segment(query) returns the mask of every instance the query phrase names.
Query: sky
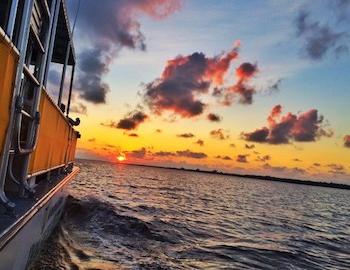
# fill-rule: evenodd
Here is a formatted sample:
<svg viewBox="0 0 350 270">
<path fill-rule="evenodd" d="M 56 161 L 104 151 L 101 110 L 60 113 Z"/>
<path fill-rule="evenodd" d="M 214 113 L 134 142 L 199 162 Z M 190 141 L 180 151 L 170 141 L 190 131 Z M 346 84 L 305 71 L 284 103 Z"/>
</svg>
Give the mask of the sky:
<svg viewBox="0 0 350 270">
<path fill-rule="evenodd" d="M 253 1 L 169 0 L 106 0 L 102 1 L 84 0 L 80 5 L 74 37 L 78 65 L 74 88 L 74 97 L 71 117 L 79 117 L 82 123 L 77 128 L 82 135 L 78 144 L 77 157 L 122 162 L 176 167 L 195 168 L 228 172 L 350 183 L 350 1 L 344 0 L 291 1 L 283 0 Z M 56 95 L 60 68 L 53 67 L 50 72 L 51 94 Z M 73 23 L 77 11 L 78 0 L 68 0 L 68 10 Z"/>
</svg>

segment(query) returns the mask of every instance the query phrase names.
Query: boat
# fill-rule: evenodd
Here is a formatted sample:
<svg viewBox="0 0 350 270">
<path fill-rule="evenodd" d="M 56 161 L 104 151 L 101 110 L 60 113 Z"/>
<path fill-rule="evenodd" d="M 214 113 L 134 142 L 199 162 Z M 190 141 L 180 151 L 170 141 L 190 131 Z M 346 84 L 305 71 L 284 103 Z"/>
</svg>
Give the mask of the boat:
<svg viewBox="0 0 350 270">
<path fill-rule="evenodd" d="M 76 61 L 71 29 L 65 0 L 0 0 L 0 7 L 0 270 L 19 270 L 28 269 L 37 256 L 44 242 L 50 235 L 61 218 L 67 198 L 68 185 L 80 169 L 74 165 L 76 145 L 80 135 L 74 128 L 80 123 L 80 118 L 70 119 L 70 109 Z M 50 94 L 48 87 L 51 85 L 49 79 L 50 70 L 59 67 L 60 75 L 58 95 Z"/>
</svg>

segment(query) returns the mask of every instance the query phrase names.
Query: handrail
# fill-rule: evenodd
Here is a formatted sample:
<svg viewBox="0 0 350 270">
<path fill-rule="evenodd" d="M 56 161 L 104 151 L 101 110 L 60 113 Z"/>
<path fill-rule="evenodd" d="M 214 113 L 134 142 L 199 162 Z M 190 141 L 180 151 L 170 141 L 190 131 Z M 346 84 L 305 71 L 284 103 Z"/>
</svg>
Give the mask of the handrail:
<svg viewBox="0 0 350 270">
<path fill-rule="evenodd" d="M 34 150 L 36 146 L 38 137 L 38 130 L 40 119 L 40 113 L 36 111 L 36 115 L 33 117 L 32 115 L 29 119 L 35 123 L 35 128 L 34 133 L 33 140 L 31 143 L 30 147 L 26 148 L 22 148 L 21 145 L 20 141 L 21 135 L 22 117 L 23 113 L 25 116 L 22 103 L 23 103 L 21 97 L 18 96 L 16 102 L 16 119 L 15 124 L 16 122 L 15 131 L 15 135 L 16 153 L 23 155 L 32 153 Z"/>
</svg>

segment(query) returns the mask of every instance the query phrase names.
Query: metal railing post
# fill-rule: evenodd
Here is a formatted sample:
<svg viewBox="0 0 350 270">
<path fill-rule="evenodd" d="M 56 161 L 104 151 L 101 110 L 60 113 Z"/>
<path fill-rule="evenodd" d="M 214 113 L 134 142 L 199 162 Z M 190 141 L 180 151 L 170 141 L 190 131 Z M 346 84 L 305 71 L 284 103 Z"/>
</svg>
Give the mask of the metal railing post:
<svg viewBox="0 0 350 270">
<path fill-rule="evenodd" d="M 71 42 L 69 39 L 67 46 L 66 54 L 61 79 L 59 93 L 58 100 L 57 105 L 58 103 L 59 108 L 61 108 L 62 98 L 64 85 L 65 83 L 65 79 L 66 71 L 68 63 L 70 53 L 71 49 Z"/>
<path fill-rule="evenodd" d="M 13 35 L 13 33 L 15 25 L 17 11 L 18 5 L 19 0 L 12 0 L 11 7 L 9 15 L 9 17 L 7 27 L 7 31 L 6 29 L 7 34 L 12 41 Z"/>
<path fill-rule="evenodd" d="M 73 83 L 74 79 L 75 69 L 75 63 L 72 67 L 71 77 L 69 89 L 69 94 L 68 98 L 67 109 L 66 116 L 68 117 L 69 115 L 71 102 L 72 94 Z"/>
<path fill-rule="evenodd" d="M 58 19 L 59 15 L 60 7 L 61 0 L 56 0 L 56 4 L 54 0 L 52 4 L 54 7 L 55 5 L 55 11 L 53 17 L 53 21 L 52 28 L 50 36 L 50 40 L 48 50 L 48 56 L 46 62 L 47 63 L 45 68 L 43 80 L 43 86 L 45 86 L 46 88 L 47 82 L 49 69 L 52 58 L 53 53 L 54 45 L 56 34 Z"/>
<path fill-rule="evenodd" d="M 28 42 L 30 25 L 31 15 L 34 3 L 34 0 L 26 0 L 24 6 L 24 10 L 21 22 L 19 38 L 18 44 L 18 48 L 20 53 L 17 69 L 13 96 L 10 117 L 9 126 L 6 135 L 5 142 L 3 150 L 3 154 L 1 158 L 0 165 L 0 198 L 2 202 L 6 205 L 10 207 L 14 207 L 14 204 L 10 202 L 6 196 L 4 189 L 6 177 L 10 146 L 15 124 L 13 120 L 15 116 L 15 108 L 14 104 L 17 96 L 20 91 L 23 73 L 23 68 L 25 60 L 25 53 L 27 46 Z"/>
</svg>

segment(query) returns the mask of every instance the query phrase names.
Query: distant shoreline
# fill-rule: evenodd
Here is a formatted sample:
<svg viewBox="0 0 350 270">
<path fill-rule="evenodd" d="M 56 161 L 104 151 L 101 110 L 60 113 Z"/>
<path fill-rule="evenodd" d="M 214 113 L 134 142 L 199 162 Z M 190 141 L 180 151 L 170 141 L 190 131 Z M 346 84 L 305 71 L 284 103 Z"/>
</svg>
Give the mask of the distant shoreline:
<svg viewBox="0 0 350 270">
<path fill-rule="evenodd" d="M 159 166 L 143 164 L 126 163 L 122 163 L 107 161 L 100 160 L 84 159 L 76 159 L 79 160 L 96 161 L 101 162 L 105 162 L 115 164 L 125 165 L 132 166 L 149 167 L 154 168 L 168 169 L 180 171 L 198 172 L 200 173 L 213 174 L 239 177 L 253 179 L 278 182 L 295 184 L 311 186 L 327 187 L 348 190 L 350 190 L 350 185 L 337 183 L 306 180 L 297 179 L 283 178 L 276 177 L 270 176 L 256 175 L 246 174 L 228 173 L 222 172 L 215 170 L 205 170 L 195 169 L 171 167 Z"/>
</svg>

